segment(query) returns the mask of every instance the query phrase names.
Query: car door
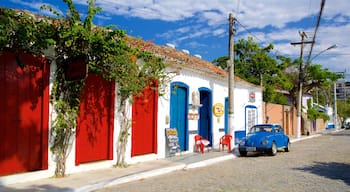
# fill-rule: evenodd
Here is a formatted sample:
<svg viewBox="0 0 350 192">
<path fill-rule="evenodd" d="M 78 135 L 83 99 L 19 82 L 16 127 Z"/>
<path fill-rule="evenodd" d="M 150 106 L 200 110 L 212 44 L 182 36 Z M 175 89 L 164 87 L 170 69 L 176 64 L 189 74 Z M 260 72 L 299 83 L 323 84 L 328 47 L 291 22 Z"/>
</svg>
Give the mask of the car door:
<svg viewBox="0 0 350 192">
<path fill-rule="evenodd" d="M 275 125 L 274 129 L 275 133 L 275 138 L 276 144 L 278 148 L 283 147 L 285 142 L 284 141 L 283 137 L 284 133 L 283 132 L 283 128 L 279 125 Z"/>
</svg>

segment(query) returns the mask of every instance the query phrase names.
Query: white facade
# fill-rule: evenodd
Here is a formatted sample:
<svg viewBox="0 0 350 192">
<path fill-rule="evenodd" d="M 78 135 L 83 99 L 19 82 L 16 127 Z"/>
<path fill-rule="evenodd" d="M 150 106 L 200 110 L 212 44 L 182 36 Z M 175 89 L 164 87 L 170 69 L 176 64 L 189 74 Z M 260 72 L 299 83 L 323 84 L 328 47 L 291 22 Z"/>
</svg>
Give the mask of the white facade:
<svg viewBox="0 0 350 192">
<path fill-rule="evenodd" d="M 157 140 L 157 153 L 143 155 L 131 157 L 131 140 L 132 142 L 131 130 L 129 135 L 126 153 L 126 163 L 132 164 L 157 159 L 168 157 L 167 149 L 167 143 L 165 135 L 165 129 L 170 127 L 171 116 L 170 114 L 171 102 L 171 83 L 180 82 L 188 86 L 188 104 L 193 104 L 193 93 L 197 93 L 202 89 L 208 90 L 210 94 L 210 105 L 209 107 L 211 123 L 207 126 L 210 128 L 211 144 L 213 149 L 218 149 L 219 141 L 220 137 L 225 134 L 225 114 L 219 117 L 215 116 L 212 112 L 213 105 L 219 103 L 225 106 L 228 98 L 228 83 L 227 76 L 223 75 L 218 75 L 213 72 L 211 73 L 204 65 L 204 69 L 183 68 L 174 74 L 170 74 L 172 77 L 171 82 L 165 86 L 167 91 L 165 95 L 158 98 Z M 250 125 L 263 122 L 262 107 L 262 90 L 259 86 L 253 85 L 238 78 L 235 80 L 234 99 L 234 126 L 235 132 L 244 132 Z M 116 162 L 117 157 L 116 150 L 120 127 L 117 114 L 118 102 L 117 94 L 116 94 L 115 105 L 114 128 L 113 139 L 113 160 L 106 160 L 76 165 L 75 161 L 76 147 L 75 138 L 73 141 L 69 155 L 66 162 L 66 174 L 68 174 L 103 168 L 112 167 Z M 9 184 L 29 181 L 53 176 L 56 164 L 53 155 L 48 148 L 48 170 L 37 171 L 0 177 L 0 184 Z M 187 137 L 188 141 L 186 150 L 181 151 L 181 153 L 190 153 L 194 151 L 194 136 L 199 132 L 199 120 L 195 118 L 193 119 L 187 119 L 188 128 Z M 50 91 L 51 91 L 54 75 L 55 66 L 53 62 L 50 67 Z M 188 107 L 188 114 L 199 114 L 199 108 Z M 50 112 L 49 129 L 51 129 L 51 122 L 55 115 L 53 111 L 52 105 L 50 105 Z M 130 119 L 132 115 L 132 108 L 130 104 L 129 111 Z M 176 69 L 171 67 L 167 69 L 171 71 Z M 227 132 L 230 134 L 234 134 L 234 132 Z"/>
</svg>

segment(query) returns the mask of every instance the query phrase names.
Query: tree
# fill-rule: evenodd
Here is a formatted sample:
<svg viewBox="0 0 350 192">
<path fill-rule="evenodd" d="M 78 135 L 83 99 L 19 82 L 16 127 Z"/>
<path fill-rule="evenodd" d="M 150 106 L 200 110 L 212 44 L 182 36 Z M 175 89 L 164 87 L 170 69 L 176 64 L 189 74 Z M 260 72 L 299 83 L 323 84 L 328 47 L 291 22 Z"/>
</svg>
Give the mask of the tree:
<svg viewBox="0 0 350 192">
<path fill-rule="evenodd" d="M 255 84 L 262 84 L 264 88 L 263 95 L 263 101 L 268 102 L 282 104 L 288 104 L 287 98 L 276 90 L 288 90 L 295 106 L 297 105 L 298 81 L 300 59 L 292 59 L 284 56 L 278 55 L 274 57 L 270 54 L 273 49 L 272 43 L 265 47 L 260 47 L 258 43 L 254 42 L 252 38 L 248 36 L 248 40 L 240 39 L 235 43 L 235 75 L 236 75 L 249 82 Z M 321 89 L 333 83 L 338 79 L 342 77 L 342 75 L 331 72 L 317 64 L 308 63 L 308 65 L 304 65 L 303 86 L 303 93 L 309 93 L 317 88 Z M 223 56 L 213 60 L 214 64 L 224 69 L 227 69 L 227 65 L 226 61 L 229 57 Z"/>
<path fill-rule="evenodd" d="M 236 75 L 249 82 L 255 84 L 262 84 L 264 88 L 263 100 L 267 102 L 286 104 L 288 103 L 287 99 L 284 95 L 280 93 L 275 91 L 275 89 L 284 89 L 290 86 L 288 80 L 284 74 L 282 70 L 283 66 L 274 59 L 270 54 L 273 47 L 272 43 L 265 47 L 260 47 L 258 43 L 254 42 L 252 38 L 249 36 L 247 40 L 243 39 L 239 39 L 235 44 L 235 75 Z M 213 60 L 214 64 L 224 69 L 227 69 L 227 64 L 226 62 L 228 58 L 227 56 L 223 56 Z"/>
<path fill-rule="evenodd" d="M 118 158 L 117 165 L 123 165 L 127 140 L 130 127 L 130 120 L 125 110 L 127 103 L 132 97 L 141 93 L 144 88 L 149 87 L 153 89 L 158 89 L 158 84 L 161 84 L 166 76 L 164 63 L 152 54 L 141 49 L 131 47 L 125 32 L 113 26 L 101 27 L 93 26 L 92 21 L 96 13 L 103 10 L 95 6 L 95 0 L 88 0 L 88 12 L 83 22 L 72 1 L 73 0 L 62 0 L 68 5 L 68 14 L 64 16 L 50 6 L 43 6 L 42 9 L 46 9 L 57 15 L 56 18 L 51 18 L 41 17 L 40 20 L 32 17 L 24 12 L 20 13 L 7 9 L 0 9 L 0 35 L 0 51 L 8 50 L 16 53 L 21 52 L 29 53 L 33 55 L 45 55 L 44 51 L 51 46 L 55 49 L 55 58 L 47 57 L 56 61 L 57 68 L 55 72 L 54 84 L 52 89 L 51 102 L 54 106 L 56 116 L 51 125 L 50 148 L 56 158 L 56 164 L 55 177 L 65 177 L 65 163 L 75 134 L 77 118 L 77 114 L 79 110 L 81 91 L 84 85 L 84 79 L 72 81 L 68 81 L 64 76 L 64 69 L 66 63 L 76 59 L 82 59 L 87 64 L 89 72 L 99 74 L 107 80 L 115 80 L 118 85 L 119 107 L 118 115 L 121 115 L 120 120 L 120 131 L 117 152 Z M 142 66 L 136 61 L 142 60 Z M 17 62 L 21 65 L 21 61 Z"/>
<path fill-rule="evenodd" d="M 229 57 L 227 56 L 222 56 L 218 58 L 217 58 L 212 61 L 213 64 L 225 70 L 228 70 L 227 61 L 228 59 L 229 61 Z"/>
<path fill-rule="evenodd" d="M 87 58 L 88 62 L 89 71 L 95 73 L 102 75 L 107 80 L 115 80 L 118 86 L 119 106 L 117 115 L 119 116 L 120 123 L 119 138 L 117 141 L 117 159 L 116 166 L 125 166 L 125 155 L 128 136 L 131 126 L 131 121 L 126 110 L 128 102 L 133 96 L 141 94 L 142 90 L 148 86 L 153 89 L 158 89 L 158 84 L 161 84 L 166 76 L 164 71 L 165 67 L 163 62 L 152 54 L 141 49 L 130 47 L 129 38 L 125 35 L 125 31 L 121 30 L 114 26 L 100 27 L 94 27 L 92 21 L 96 13 L 102 11 L 99 7 L 95 7 L 95 0 L 88 0 L 89 7 L 88 14 L 82 22 L 79 14 L 71 0 L 63 0 L 67 3 L 69 10 L 68 18 L 60 20 L 56 36 L 56 49 L 58 64 L 58 69 L 56 75 L 55 98 L 54 102 L 60 105 L 55 105 L 55 109 L 59 113 L 67 114 L 62 118 L 54 121 L 63 122 L 72 117 L 70 124 L 64 126 L 64 132 L 58 127 L 61 123 L 54 124 L 55 135 L 60 134 L 65 134 L 64 136 L 54 137 L 58 142 L 57 138 L 64 138 L 68 141 L 72 134 L 67 135 L 76 125 L 76 117 L 79 107 L 79 98 L 84 81 L 72 82 L 66 81 L 63 75 L 60 71 L 63 69 L 67 59 L 81 57 Z M 64 151 L 61 162 L 63 168 L 67 153 L 66 148 L 69 144 L 63 144 L 59 141 L 57 145 L 53 145 L 54 150 L 59 151 Z M 62 171 L 55 175 L 64 176 L 64 172 Z M 60 109 L 63 102 L 69 102 Z M 142 59 L 142 66 L 137 62 Z"/>
<path fill-rule="evenodd" d="M 328 69 L 322 68 L 322 65 L 309 63 L 309 64 L 303 66 L 303 75 L 302 79 L 303 83 L 303 87 L 302 94 L 311 93 L 315 93 L 315 90 L 323 90 L 323 97 L 326 97 L 328 101 L 324 101 L 326 105 L 332 101 L 331 92 L 324 90 L 329 90 L 329 87 L 334 84 L 337 80 L 343 77 L 343 75 L 328 71 Z M 295 107 L 297 105 L 296 101 L 297 101 L 298 90 L 299 72 L 298 68 L 300 63 L 297 59 L 293 62 L 291 62 L 289 67 L 284 71 L 290 80 L 292 86 L 288 89 L 293 99 Z"/>
<path fill-rule="evenodd" d="M 337 100 L 337 114 L 339 117 L 341 121 L 341 123 L 342 127 L 345 123 L 345 120 L 350 117 L 350 99 L 345 100 L 347 101 L 339 100 Z"/>
<path fill-rule="evenodd" d="M 330 117 L 326 114 L 324 112 L 318 111 L 318 105 L 314 105 L 312 102 L 312 99 L 308 99 L 310 100 L 307 100 L 308 109 L 307 114 L 307 118 L 312 121 L 314 121 L 320 118 L 321 118 L 326 121 L 330 119 Z"/>
</svg>

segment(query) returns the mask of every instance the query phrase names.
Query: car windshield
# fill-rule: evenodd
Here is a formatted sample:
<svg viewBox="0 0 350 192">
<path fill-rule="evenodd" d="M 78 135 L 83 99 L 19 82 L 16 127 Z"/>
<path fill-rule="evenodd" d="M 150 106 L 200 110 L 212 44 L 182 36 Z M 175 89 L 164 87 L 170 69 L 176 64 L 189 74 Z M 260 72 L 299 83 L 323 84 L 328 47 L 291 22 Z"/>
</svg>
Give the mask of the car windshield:
<svg viewBox="0 0 350 192">
<path fill-rule="evenodd" d="M 256 126 L 251 127 L 248 134 L 252 134 L 260 132 L 272 132 L 272 125 L 254 125 Z"/>
</svg>

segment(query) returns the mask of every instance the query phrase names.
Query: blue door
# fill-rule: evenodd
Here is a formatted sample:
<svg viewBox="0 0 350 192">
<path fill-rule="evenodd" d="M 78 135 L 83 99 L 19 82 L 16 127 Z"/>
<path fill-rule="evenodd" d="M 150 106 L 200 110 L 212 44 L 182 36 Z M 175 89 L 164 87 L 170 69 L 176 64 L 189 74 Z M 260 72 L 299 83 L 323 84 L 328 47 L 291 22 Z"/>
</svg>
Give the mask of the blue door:
<svg viewBox="0 0 350 192">
<path fill-rule="evenodd" d="M 211 111 L 212 105 L 211 96 L 211 92 L 209 89 L 205 88 L 201 88 L 199 89 L 200 95 L 200 102 L 202 105 L 199 109 L 199 135 L 200 135 L 205 138 L 207 138 L 210 142 L 210 147 L 212 143 L 212 132 L 211 128 L 212 116 L 212 109 Z"/>
<path fill-rule="evenodd" d="M 178 133 L 179 142 L 180 148 L 181 151 L 185 151 L 188 150 L 188 94 L 189 96 L 188 91 L 189 89 L 187 85 L 183 83 L 179 82 L 173 82 L 171 85 L 170 109 L 170 127 L 172 128 L 176 128 Z"/>
</svg>

